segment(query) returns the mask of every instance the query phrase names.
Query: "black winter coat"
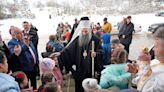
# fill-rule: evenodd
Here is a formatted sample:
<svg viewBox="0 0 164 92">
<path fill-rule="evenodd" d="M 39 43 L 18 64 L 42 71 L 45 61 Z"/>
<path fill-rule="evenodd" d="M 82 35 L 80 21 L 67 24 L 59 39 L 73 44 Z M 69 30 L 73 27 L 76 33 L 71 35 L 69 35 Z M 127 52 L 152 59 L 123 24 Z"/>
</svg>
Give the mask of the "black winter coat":
<svg viewBox="0 0 164 92">
<path fill-rule="evenodd" d="M 119 35 L 120 43 L 125 44 L 131 44 L 132 40 L 133 33 L 134 29 L 134 24 L 130 22 L 130 23 L 126 25 L 124 24 L 121 29 L 120 28 Z"/>
</svg>

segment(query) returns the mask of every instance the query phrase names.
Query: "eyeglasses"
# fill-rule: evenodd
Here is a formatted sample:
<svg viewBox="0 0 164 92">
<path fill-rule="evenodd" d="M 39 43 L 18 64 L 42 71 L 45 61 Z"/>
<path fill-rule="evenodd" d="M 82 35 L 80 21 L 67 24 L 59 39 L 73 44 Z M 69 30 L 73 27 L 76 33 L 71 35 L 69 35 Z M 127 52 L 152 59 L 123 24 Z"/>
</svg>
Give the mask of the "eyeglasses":
<svg viewBox="0 0 164 92">
<path fill-rule="evenodd" d="M 15 32 L 16 36 L 18 34 L 23 34 L 20 32 Z"/>
</svg>

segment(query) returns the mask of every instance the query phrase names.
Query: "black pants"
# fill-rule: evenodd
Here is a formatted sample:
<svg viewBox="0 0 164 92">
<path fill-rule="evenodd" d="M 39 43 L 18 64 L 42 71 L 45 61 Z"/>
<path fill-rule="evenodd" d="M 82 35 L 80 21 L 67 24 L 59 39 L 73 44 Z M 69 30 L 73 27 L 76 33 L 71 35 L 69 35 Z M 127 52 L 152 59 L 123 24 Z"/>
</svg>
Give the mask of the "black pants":
<svg viewBox="0 0 164 92">
<path fill-rule="evenodd" d="M 31 85 L 33 88 L 35 90 L 37 86 L 36 77 L 36 69 L 35 68 L 31 71 L 23 71 L 27 76 L 28 80 L 30 80 L 31 84 Z"/>
<path fill-rule="evenodd" d="M 127 52 L 129 55 L 129 50 L 130 44 L 123 44 L 124 46 L 124 48 Z"/>
<path fill-rule="evenodd" d="M 81 80 L 75 79 L 75 92 L 84 92 L 84 90 L 82 86 L 82 81 L 84 80 L 80 79 Z"/>
<path fill-rule="evenodd" d="M 81 74 L 78 75 L 76 75 L 75 82 L 75 92 L 84 92 L 84 90 L 82 86 L 82 81 L 87 78 L 91 78 L 90 74 L 85 74 L 85 78 L 83 74 L 83 77 L 79 75 Z"/>
</svg>

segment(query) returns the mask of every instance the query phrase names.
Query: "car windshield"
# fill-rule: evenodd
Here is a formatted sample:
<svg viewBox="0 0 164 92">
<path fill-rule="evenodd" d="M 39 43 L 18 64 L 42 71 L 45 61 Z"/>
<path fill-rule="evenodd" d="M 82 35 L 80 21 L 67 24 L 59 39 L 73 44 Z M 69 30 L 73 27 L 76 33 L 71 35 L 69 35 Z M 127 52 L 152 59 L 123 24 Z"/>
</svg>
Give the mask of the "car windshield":
<svg viewBox="0 0 164 92">
<path fill-rule="evenodd" d="M 160 12 L 160 14 L 164 14 L 164 12 Z"/>
</svg>

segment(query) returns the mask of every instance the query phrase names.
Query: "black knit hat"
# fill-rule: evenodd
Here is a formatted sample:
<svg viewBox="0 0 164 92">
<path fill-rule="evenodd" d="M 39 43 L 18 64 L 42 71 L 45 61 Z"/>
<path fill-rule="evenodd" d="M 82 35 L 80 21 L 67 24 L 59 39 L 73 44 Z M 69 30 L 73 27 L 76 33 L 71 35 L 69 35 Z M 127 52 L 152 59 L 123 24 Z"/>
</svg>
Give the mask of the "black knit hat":
<svg viewBox="0 0 164 92">
<path fill-rule="evenodd" d="M 107 20 L 106 16 L 103 20 L 103 21 L 107 21 Z"/>
<path fill-rule="evenodd" d="M 80 21 L 81 20 L 89 20 L 89 19 L 86 15 L 85 17 L 81 17 Z"/>
</svg>

